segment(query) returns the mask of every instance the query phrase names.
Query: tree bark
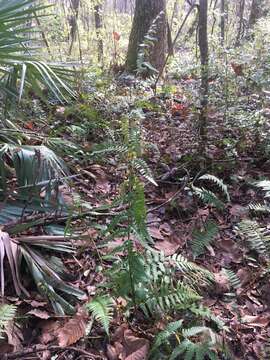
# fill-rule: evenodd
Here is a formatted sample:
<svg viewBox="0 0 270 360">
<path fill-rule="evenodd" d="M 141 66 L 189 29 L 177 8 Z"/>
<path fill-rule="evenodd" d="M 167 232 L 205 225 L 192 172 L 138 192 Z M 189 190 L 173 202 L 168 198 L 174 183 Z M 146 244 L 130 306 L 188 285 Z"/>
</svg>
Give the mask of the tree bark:
<svg viewBox="0 0 270 360">
<path fill-rule="evenodd" d="M 240 0 L 239 5 L 239 21 L 237 35 L 235 43 L 235 46 L 239 46 L 240 45 L 240 41 L 243 36 L 244 28 L 243 30 L 244 24 L 244 18 L 245 4 L 245 0 Z"/>
<path fill-rule="evenodd" d="M 209 73 L 208 66 L 209 57 L 208 42 L 208 29 L 207 25 L 208 9 L 208 0 L 200 0 L 199 17 L 199 28 L 198 26 L 199 34 L 199 44 L 201 63 L 201 95 L 200 93 L 201 99 L 201 108 L 199 121 L 200 135 L 202 143 L 206 140 L 207 134 L 208 109 L 208 93 L 209 89 L 208 82 Z"/>
<path fill-rule="evenodd" d="M 98 46 L 98 60 L 103 66 L 103 41 L 101 35 L 101 30 L 103 25 L 102 22 L 102 18 L 101 14 L 102 10 L 102 6 L 101 4 L 94 6 L 95 29 L 96 29 L 97 40 Z"/>
<path fill-rule="evenodd" d="M 69 55 L 71 55 L 77 32 L 77 23 L 79 11 L 80 0 L 70 0 L 71 7 L 72 11 L 72 14 L 69 20 L 70 26 L 70 34 L 71 42 L 69 50 Z"/>
<path fill-rule="evenodd" d="M 220 5 L 220 10 L 221 14 L 220 21 L 220 32 L 221 46 L 224 46 L 225 38 L 225 20 L 227 16 L 227 5 L 226 0 L 221 0 Z"/>
<path fill-rule="evenodd" d="M 251 8 L 249 18 L 249 28 L 253 28 L 257 21 L 262 15 L 263 0 L 252 0 Z"/>
<path fill-rule="evenodd" d="M 135 11 L 131 33 L 130 34 L 128 50 L 126 61 L 126 69 L 132 72 L 137 69 L 137 61 L 139 49 L 139 45 L 144 42 L 144 38 L 157 16 L 163 13 L 157 27 L 157 32 L 152 36 L 158 39 L 151 50 L 150 59 L 149 59 L 152 66 L 159 70 L 161 69 L 164 63 L 167 44 L 167 29 L 166 6 L 166 0 L 136 0 Z"/>
</svg>

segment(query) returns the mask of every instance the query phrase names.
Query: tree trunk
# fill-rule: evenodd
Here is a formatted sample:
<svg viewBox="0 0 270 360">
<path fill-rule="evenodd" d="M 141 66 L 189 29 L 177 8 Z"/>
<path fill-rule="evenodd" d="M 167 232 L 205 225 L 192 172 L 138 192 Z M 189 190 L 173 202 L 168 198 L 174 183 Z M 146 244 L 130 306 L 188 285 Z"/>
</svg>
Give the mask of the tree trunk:
<svg viewBox="0 0 270 360">
<path fill-rule="evenodd" d="M 263 2 L 262 0 L 252 0 L 251 8 L 250 12 L 249 21 L 249 28 L 252 28 L 256 23 L 258 19 L 262 16 L 262 12 Z"/>
<path fill-rule="evenodd" d="M 71 55 L 77 32 L 77 23 L 79 11 L 80 0 L 70 0 L 71 7 L 72 13 L 69 20 L 70 26 L 70 34 L 71 42 L 69 50 L 69 55 Z"/>
<path fill-rule="evenodd" d="M 221 0 L 220 5 L 220 10 L 221 14 L 220 21 L 220 32 L 221 46 L 224 46 L 225 38 L 225 20 L 227 16 L 227 2 L 225 5 L 226 0 Z"/>
<path fill-rule="evenodd" d="M 103 25 L 102 24 L 102 19 L 101 15 L 102 9 L 102 5 L 100 4 L 94 7 L 95 26 L 97 38 L 98 48 L 98 60 L 103 66 L 103 42 L 100 31 L 101 31 Z"/>
<path fill-rule="evenodd" d="M 235 43 L 235 46 L 239 46 L 240 45 L 240 41 L 243 36 L 244 30 L 244 18 L 245 4 L 245 0 L 240 0 L 239 5 L 239 21 L 237 35 Z"/>
<path fill-rule="evenodd" d="M 200 133 L 202 144 L 206 139 L 207 134 L 208 106 L 208 76 L 209 78 L 208 69 L 208 56 L 209 58 L 208 49 L 208 30 L 207 26 L 208 6 L 208 0 L 200 0 L 199 17 L 199 43 L 201 62 L 201 109 L 199 123 Z"/>
<path fill-rule="evenodd" d="M 161 14 L 155 33 L 155 34 L 150 35 L 158 39 L 157 40 L 151 50 L 150 57 L 149 59 L 152 66 L 159 70 L 161 69 L 164 63 L 167 44 L 167 30 L 166 7 L 166 0 L 136 0 L 135 11 L 131 33 L 130 34 L 128 50 L 126 61 L 126 69 L 129 71 L 135 71 L 137 68 L 137 63 L 138 53 L 140 48 L 139 45 L 143 43 L 146 35 L 157 16 Z"/>
</svg>

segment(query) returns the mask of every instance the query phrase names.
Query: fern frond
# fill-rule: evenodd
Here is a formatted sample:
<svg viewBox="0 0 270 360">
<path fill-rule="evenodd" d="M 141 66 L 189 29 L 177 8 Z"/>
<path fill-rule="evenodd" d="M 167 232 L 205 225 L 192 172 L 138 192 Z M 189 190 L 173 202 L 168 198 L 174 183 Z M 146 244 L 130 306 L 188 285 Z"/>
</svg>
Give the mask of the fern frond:
<svg viewBox="0 0 270 360">
<path fill-rule="evenodd" d="M 234 290 L 236 290 L 241 287 L 241 282 L 239 278 L 233 271 L 228 269 L 224 269 L 223 271 L 227 277 L 231 286 Z"/>
<path fill-rule="evenodd" d="M 190 309 L 193 314 L 197 316 L 195 317 L 199 317 L 205 320 L 209 320 L 216 324 L 219 329 L 226 330 L 226 328 L 224 322 L 218 317 L 214 315 L 212 311 L 208 308 L 201 305 L 199 306 L 191 306 Z"/>
<path fill-rule="evenodd" d="M 269 214 L 270 212 L 270 208 L 269 206 L 265 204 L 256 203 L 253 203 L 249 204 L 248 208 L 251 212 L 255 213 L 264 214 Z"/>
<path fill-rule="evenodd" d="M 151 294 L 150 290 L 150 297 L 142 304 L 140 306 L 146 315 L 146 316 L 154 314 L 159 310 L 166 313 L 170 312 L 171 310 L 182 309 L 189 309 L 191 305 L 201 299 L 201 297 L 195 290 L 188 286 L 180 282 L 175 286 L 171 280 L 168 284 L 165 282 L 160 285 L 159 289 L 155 289 Z"/>
<path fill-rule="evenodd" d="M 198 178 L 198 180 L 201 180 L 213 182 L 222 192 L 226 198 L 227 202 L 230 202 L 230 196 L 229 194 L 227 185 L 225 185 L 223 181 L 215 176 L 214 175 L 206 174 Z"/>
<path fill-rule="evenodd" d="M 270 193 L 270 181 L 268 180 L 264 180 L 256 182 L 255 181 L 254 185 L 259 188 L 266 192 L 266 196 L 268 196 Z"/>
<path fill-rule="evenodd" d="M 199 197 L 199 198 L 203 203 L 208 204 L 214 206 L 218 209 L 222 209 L 224 208 L 224 204 L 223 203 L 213 192 L 202 187 L 197 187 L 193 185 L 192 186 L 192 190 L 194 191 L 195 195 Z"/>
<path fill-rule="evenodd" d="M 269 248 L 270 240 L 270 236 L 268 231 L 264 228 L 259 225 L 258 222 L 250 220 L 244 220 L 238 224 L 239 233 L 243 236 L 250 248 L 251 249 L 262 255 L 267 256 L 267 251 Z"/>
<path fill-rule="evenodd" d="M 213 276 L 208 270 L 201 267 L 197 265 L 193 262 L 191 262 L 181 255 L 175 254 L 171 256 L 165 256 L 163 252 L 158 252 L 154 250 L 146 252 L 146 260 L 150 266 L 150 270 L 148 270 L 152 275 L 153 280 L 158 276 L 171 269 L 181 272 L 185 278 L 190 280 L 190 282 L 196 283 L 200 282 L 204 283 L 205 282 L 213 281 Z"/>
<path fill-rule="evenodd" d="M 134 159 L 132 162 L 132 166 L 138 171 L 140 175 L 156 186 L 158 186 L 158 185 L 155 180 L 154 181 L 153 175 L 150 169 L 145 161 L 141 159 Z"/>
<path fill-rule="evenodd" d="M 175 348 L 169 359 L 170 360 L 180 359 L 187 360 L 194 360 L 192 359 L 200 360 L 204 360 L 208 358 L 211 360 L 218 360 L 217 354 L 211 348 L 208 342 L 199 343 L 192 342 L 192 341 L 188 339 L 185 339 L 180 345 Z"/>
<path fill-rule="evenodd" d="M 197 282 L 199 281 L 202 282 L 206 282 L 213 281 L 213 274 L 209 271 L 208 270 L 201 267 L 192 262 L 188 261 L 186 258 L 181 255 L 174 254 L 173 256 L 169 257 L 168 258 L 169 262 L 175 266 L 185 277 Z"/>
<path fill-rule="evenodd" d="M 196 229 L 193 233 L 193 237 L 191 241 L 191 246 L 193 255 L 196 257 L 201 255 L 205 252 L 205 248 L 209 245 L 218 233 L 218 227 L 215 222 L 211 221 L 210 221 L 205 224 L 205 228 L 203 231 L 197 230 Z"/>
<path fill-rule="evenodd" d="M 0 338 L 1 340 L 2 336 L 6 329 L 9 323 L 9 322 L 13 320 L 16 314 L 17 307 L 14 305 L 12 305 L 4 304 L 0 306 Z"/>
<path fill-rule="evenodd" d="M 90 311 L 95 319 L 101 324 L 108 335 L 109 335 L 109 325 L 112 318 L 113 308 L 114 304 L 112 299 L 108 296 L 99 296 L 94 299 L 90 302 L 86 304 L 86 308 Z"/>
<path fill-rule="evenodd" d="M 152 349 L 152 351 L 158 348 L 172 336 L 176 333 L 176 331 L 180 329 L 182 326 L 183 320 L 179 320 L 174 322 L 169 323 L 165 329 L 159 333 L 158 334 L 155 339 Z"/>
</svg>

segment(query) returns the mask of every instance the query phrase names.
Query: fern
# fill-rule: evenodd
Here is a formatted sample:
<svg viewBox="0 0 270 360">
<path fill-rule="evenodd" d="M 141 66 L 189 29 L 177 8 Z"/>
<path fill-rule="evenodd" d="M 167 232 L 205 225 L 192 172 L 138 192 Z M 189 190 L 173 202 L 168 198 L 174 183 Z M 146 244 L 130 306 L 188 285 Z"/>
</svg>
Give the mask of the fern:
<svg viewBox="0 0 270 360">
<path fill-rule="evenodd" d="M 224 269 L 223 271 L 227 277 L 231 286 L 234 290 L 236 290 L 241 287 L 241 282 L 239 278 L 232 270 Z"/>
<path fill-rule="evenodd" d="M 256 203 L 252 203 L 250 204 L 249 204 L 248 208 L 251 212 L 261 214 L 269 214 L 270 212 L 270 208 L 269 206 L 265 204 Z"/>
<path fill-rule="evenodd" d="M 201 319 L 210 321 L 212 322 L 220 329 L 226 330 L 226 328 L 224 322 L 218 317 L 214 315 L 212 311 L 208 308 L 201 305 L 199 306 L 191 306 L 190 309 L 193 314 L 196 315 L 197 318 L 201 318 Z"/>
<path fill-rule="evenodd" d="M 188 260 L 184 256 L 175 254 L 171 256 L 165 256 L 163 252 L 158 252 L 154 250 L 146 252 L 146 257 L 147 261 L 150 266 L 149 270 L 152 274 L 153 278 L 155 278 L 155 273 L 156 271 L 156 276 L 166 272 L 170 269 L 174 271 L 180 272 L 185 278 L 198 285 L 198 282 L 203 283 L 213 281 L 213 276 L 208 270 L 203 268 Z"/>
<path fill-rule="evenodd" d="M 132 162 L 133 167 L 138 171 L 141 176 L 142 176 L 150 182 L 156 186 L 158 186 L 158 185 L 154 179 L 151 171 L 145 161 L 141 159 L 134 159 Z"/>
<path fill-rule="evenodd" d="M 217 354 L 216 354 L 214 350 L 212 350 L 210 346 L 207 342 L 199 343 L 190 341 L 192 340 L 186 339 L 179 346 L 175 348 L 169 359 L 169 360 L 180 359 L 180 358 L 184 360 L 205 360 L 207 356 L 210 360 L 218 360 Z"/>
<path fill-rule="evenodd" d="M 157 313 L 157 310 L 161 310 L 161 312 L 169 313 L 171 311 L 179 309 L 183 310 L 185 309 L 189 309 L 191 305 L 201 299 L 201 297 L 195 290 L 184 284 L 180 282 L 175 286 L 172 281 L 168 283 L 164 282 L 164 283 L 160 285 L 159 289 L 154 289 L 152 293 L 150 289 L 150 294 L 149 298 L 142 304 L 139 305 L 147 316 Z"/>
<path fill-rule="evenodd" d="M 151 352 L 152 352 L 158 348 L 172 336 L 175 335 L 176 331 L 180 329 L 182 326 L 183 320 L 179 320 L 168 324 L 165 329 L 158 334 L 155 339 L 153 344 Z"/>
<path fill-rule="evenodd" d="M 90 157 L 91 158 L 93 158 L 103 156 L 103 157 L 108 154 L 112 154 L 124 156 L 128 153 L 128 147 L 125 145 L 116 143 L 112 143 L 106 144 L 106 143 L 101 146 L 96 147 L 96 149 L 91 152 Z"/>
<path fill-rule="evenodd" d="M 210 221 L 205 224 L 205 228 L 203 231 L 197 230 L 196 229 L 193 233 L 193 237 L 191 243 L 192 252 L 195 258 L 196 257 L 202 255 L 205 251 L 205 249 L 212 241 L 218 233 L 218 228 L 215 222 Z"/>
<path fill-rule="evenodd" d="M 150 52 L 152 48 L 158 40 L 156 37 L 155 37 L 158 31 L 158 25 L 160 21 L 165 15 L 163 11 L 161 11 L 153 21 L 147 33 L 144 37 L 143 42 L 139 45 L 140 49 L 138 53 L 137 62 L 137 73 L 139 74 L 143 74 L 146 72 L 154 73 L 158 73 L 158 72 L 151 64 L 148 60 L 149 58 Z"/>
<path fill-rule="evenodd" d="M 157 354 L 159 358 L 163 358 L 161 354 L 156 352 L 159 348 L 160 350 L 162 345 L 167 345 L 167 347 L 171 347 L 173 345 L 172 336 L 175 336 L 179 343 L 179 339 L 183 339 L 179 345 L 175 347 L 167 359 L 172 360 L 176 359 L 191 360 L 205 360 L 207 357 L 211 360 L 218 360 L 217 354 L 214 348 L 218 346 L 218 342 L 216 334 L 208 327 L 202 326 L 196 326 L 185 329 L 182 329 L 182 320 L 181 320 L 168 324 L 165 330 L 161 331 L 156 337 L 152 348 L 150 354 L 150 358 Z M 196 342 L 191 340 L 191 339 L 196 337 Z M 181 332 L 178 336 L 177 332 Z"/>
<path fill-rule="evenodd" d="M 202 187 L 200 187 L 200 188 L 193 185 L 192 184 L 192 189 L 196 196 L 198 196 L 201 201 L 206 204 L 208 204 L 214 206 L 218 209 L 222 209 L 224 208 L 224 204 L 223 203 L 213 192 Z"/>
<path fill-rule="evenodd" d="M 14 305 L 13 305 L 4 304 L 0 306 L 0 338 L 2 338 L 3 334 L 6 330 L 9 323 L 11 321 L 15 318 L 17 307 Z"/>
<path fill-rule="evenodd" d="M 256 182 L 255 181 L 254 185 L 259 188 L 266 192 L 265 197 L 269 197 L 270 195 L 270 181 L 268 180 L 264 180 Z"/>
<path fill-rule="evenodd" d="M 109 325 L 112 318 L 113 309 L 113 305 L 114 305 L 113 301 L 110 297 L 106 296 L 100 296 L 98 297 L 97 297 L 87 304 L 86 303 L 86 308 L 91 312 L 93 316 L 103 327 L 107 334 L 108 336 L 109 334 Z"/>
<path fill-rule="evenodd" d="M 267 252 L 269 250 L 270 236 L 268 231 L 264 228 L 259 225 L 256 221 L 248 220 L 244 220 L 238 224 L 238 229 L 239 233 L 243 236 L 250 248 L 250 249 L 255 250 L 258 254 L 266 256 L 268 255 Z"/>
<path fill-rule="evenodd" d="M 198 284 L 198 282 L 202 283 L 206 282 L 213 281 L 213 277 L 212 273 L 208 271 L 208 270 L 201 267 L 192 262 L 188 261 L 186 258 L 181 255 L 174 254 L 173 256 L 169 257 L 168 258 L 169 262 L 175 265 L 178 270 L 184 275 L 186 279 L 190 278 L 191 281 L 195 282 L 195 284 Z"/>
<path fill-rule="evenodd" d="M 198 180 L 202 180 L 211 182 L 213 183 L 221 190 L 227 201 L 228 202 L 230 202 L 230 196 L 229 194 L 227 185 L 225 185 L 223 181 L 215 176 L 214 175 L 206 174 L 198 178 Z"/>
</svg>

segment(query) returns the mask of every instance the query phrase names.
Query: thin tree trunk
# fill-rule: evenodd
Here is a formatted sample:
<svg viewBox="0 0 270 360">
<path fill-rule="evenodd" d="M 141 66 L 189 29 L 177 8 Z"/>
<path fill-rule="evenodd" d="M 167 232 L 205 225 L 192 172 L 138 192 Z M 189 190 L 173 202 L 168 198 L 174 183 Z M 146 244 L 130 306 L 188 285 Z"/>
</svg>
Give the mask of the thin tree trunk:
<svg viewBox="0 0 270 360">
<path fill-rule="evenodd" d="M 225 38 L 225 19 L 226 17 L 225 12 L 227 12 L 227 4 L 225 4 L 225 1 L 227 0 L 221 0 L 220 5 L 221 18 L 220 19 L 220 34 L 221 46 L 224 46 Z M 226 7 L 226 11 L 225 9 Z"/>
<path fill-rule="evenodd" d="M 216 23 L 217 19 L 216 16 L 215 11 L 217 7 L 218 0 L 215 0 L 213 7 L 213 15 L 214 13 L 213 17 L 214 17 L 212 28 L 211 33 L 212 36 L 214 34 L 214 30 Z M 211 10 L 212 5 L 211 3 L 210 8 Z"/>
<path fill-rule="evenodd" d="M 249 28 L 253 28 L 257 21 L 262 15 L 262 7 L 263 5 L 262 0 L 252 0 L 251 8 L 249 18 Z"/>
<path fill-rule="evenodd" d="M 69 22 L 70 22 L 71 29 L 70 30 L 70 34 L 71 42 L 69 50 L 69 56 L 71 55 L 77 32 L 78 28 L 78 23 L 77 25 L 79 10 L 80 0 L 70 0 L 71 7 L 72 11 L 72 15 Z"/>
<path fill-rule="evenodd" d="M 201 108 L 199 120 L 199 124 L 201 141 L 203 146 L 204 147 L 207 136 L 208 110 L 208 93 L 209 89 L 208 80 L 209 75 L 208 64 L 209 57 L 208 44 L 208 29 L 207 25 L 208 7 L 208 0 L 200 0 L 199 19 L 199 44 L 201 63 L 201 95 L 200 93 L 201 99 Z"/>
<path fill-rule="evenodd" d="M 240 0 L 239 7 L 239 21 L 237 35 L 235 43 L 235 46 L 239 46 L 240 45 L 240 41 L 243 35 L 243 29 L 244 23 L 243 25 L 244 16 L 245 4 L 245 0 Z"/>
<path fill-rule="evenodd" d="M 98 60 L 102 65 L 103 67 L 103 61 L 104 57 L 103 52 L 103 41 L 101 36 L 102 22 L 101 11 L 102 13 L 102 5 L 100 4 L 94 7 L 95 26 L 97 38 L 98 46 Z"/>
</svg>

